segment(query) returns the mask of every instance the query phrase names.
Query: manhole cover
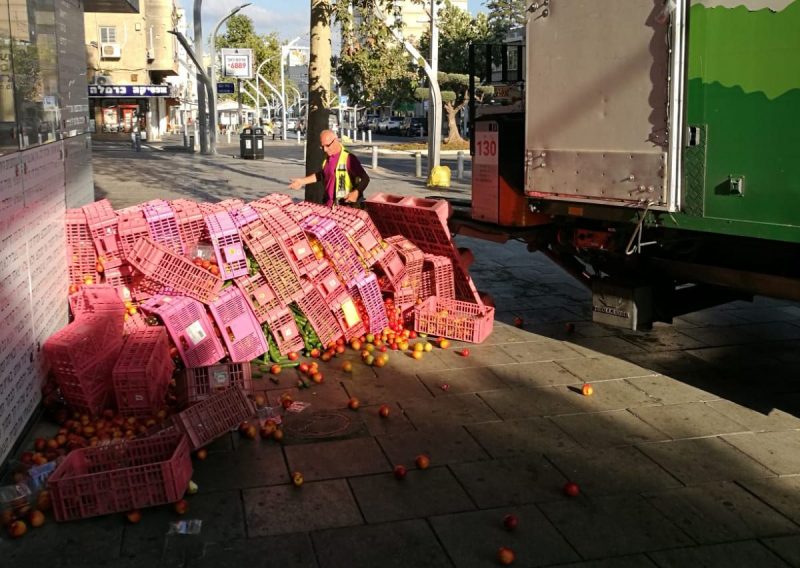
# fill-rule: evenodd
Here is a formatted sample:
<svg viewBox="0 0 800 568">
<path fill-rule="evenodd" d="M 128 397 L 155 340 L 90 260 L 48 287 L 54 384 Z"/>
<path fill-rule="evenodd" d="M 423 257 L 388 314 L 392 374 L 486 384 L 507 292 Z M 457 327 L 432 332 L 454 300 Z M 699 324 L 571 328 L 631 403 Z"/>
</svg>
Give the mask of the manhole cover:
<svg viewBox="0 0 800 568">
<path fill-rule="evenodd" d="M 321 410 L 313 412 L 284 416 L 284 429 L 287 435 L 287 440 L 315 440 L 331 438 L 347 437 L 352 435 L 363 427 L 360 421 L 355 422 L 344 413 L 333 410 Z"/>
</svg>

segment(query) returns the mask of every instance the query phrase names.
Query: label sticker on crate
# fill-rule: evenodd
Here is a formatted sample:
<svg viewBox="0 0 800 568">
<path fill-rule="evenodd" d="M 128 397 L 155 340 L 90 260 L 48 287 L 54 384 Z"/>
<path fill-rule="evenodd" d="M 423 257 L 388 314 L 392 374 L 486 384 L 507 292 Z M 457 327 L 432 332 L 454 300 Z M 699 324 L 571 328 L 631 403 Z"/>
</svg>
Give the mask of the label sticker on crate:
<svg viewBox="0 0 800 568">
<path fill-rule="evenodd" d="M 229 379 L 229 374 L 226 369 L 222 368 L 223 369 L 217 369 L 212 372 L 211 378 L 215 386 L 219 387 L 223 387 L 228 385 Z"/>
<path fill-rule="evenodd" d="M 201 322 L 198 320 L 188 326 L 185 331 L 187 335 L 194 345 L 196 345 L 204 340 L 207 336 L 207 335 L 202 326 Z"/>
<path fill-rule="evenodd" d="M 358 311 L 355 305 L 352 300 L 348 300 L 343 303 L 341 307 L 345 317 L 345 321 L 348 327 L 352 327 L 361 321 Z"/>
</svg>

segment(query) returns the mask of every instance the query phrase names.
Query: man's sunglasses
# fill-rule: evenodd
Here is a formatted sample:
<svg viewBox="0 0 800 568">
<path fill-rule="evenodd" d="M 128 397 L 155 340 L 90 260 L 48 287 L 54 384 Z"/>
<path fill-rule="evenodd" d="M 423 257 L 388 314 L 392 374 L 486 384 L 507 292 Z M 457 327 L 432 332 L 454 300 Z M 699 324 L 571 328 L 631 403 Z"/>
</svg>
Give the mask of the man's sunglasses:
<svg viewBox="0 0 800 568">
<path fill-rule="evenodd" d="M 330 146 L 335 142 L 336 142 L 336 139 L 332 139 L 328 144 L 322 144 L 321 147 L 322 149 L 326 149 Z"/>
</svg>

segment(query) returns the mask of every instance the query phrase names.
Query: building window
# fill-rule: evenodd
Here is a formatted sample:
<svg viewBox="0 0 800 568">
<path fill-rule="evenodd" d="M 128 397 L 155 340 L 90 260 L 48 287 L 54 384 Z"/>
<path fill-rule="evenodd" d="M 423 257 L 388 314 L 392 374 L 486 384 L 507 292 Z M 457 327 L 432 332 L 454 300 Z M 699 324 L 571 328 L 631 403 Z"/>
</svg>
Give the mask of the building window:
<svg viewBox="0 0 800 568">
<path fill-rule="evenodd" d="M 112 27 L 100 27 L 100 39 L 101 43 L 117 43 L 116 34 L 116 27 L 110 26 Z"/>
</svg>

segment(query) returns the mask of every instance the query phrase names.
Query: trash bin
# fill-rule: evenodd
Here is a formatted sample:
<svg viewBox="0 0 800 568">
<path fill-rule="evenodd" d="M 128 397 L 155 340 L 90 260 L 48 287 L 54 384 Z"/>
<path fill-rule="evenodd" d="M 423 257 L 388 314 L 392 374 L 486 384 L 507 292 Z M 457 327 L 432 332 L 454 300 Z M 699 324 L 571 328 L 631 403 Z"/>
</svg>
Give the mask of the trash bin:
<svg viewBox="0 0 800 568">
<path fill-rule="evenodd" d="M 247 127 L 242 129 L 240 136 L 240 157 L 244 159 L 264 159 L 264 143 L 265 133 L 263 128 L 259 127 Z"/>
</svg>

